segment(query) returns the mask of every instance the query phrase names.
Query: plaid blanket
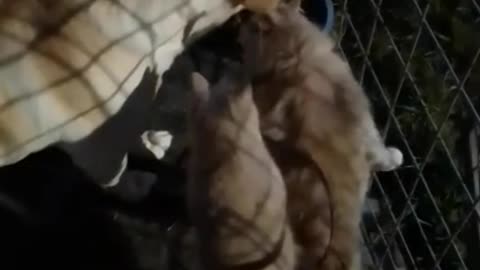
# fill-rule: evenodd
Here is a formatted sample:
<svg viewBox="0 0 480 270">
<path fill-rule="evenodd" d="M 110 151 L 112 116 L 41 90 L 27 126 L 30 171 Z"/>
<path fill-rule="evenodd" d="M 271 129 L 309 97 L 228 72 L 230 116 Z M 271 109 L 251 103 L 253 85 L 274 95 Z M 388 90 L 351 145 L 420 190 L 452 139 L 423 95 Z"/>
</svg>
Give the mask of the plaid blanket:
<svg viewBox="0 0 480 270">
<path fill-rule="evenodd" d="M 16 10 L 0 9 L 0 110 L 0 166 L 11 164 L 50 145 L 60 143 L 75 143 L 89 136 L 120 111 L 140 83 L 147 68 L 155 70 L 159 77 L 148 81 L 152 84 L 144 87 L 142 100 L 149 103 L 161 83 L 161 76 L 170 66 L 172 62 L 190 40 L 212 27 L 221 23 L 240 10 L 240 6 L 233 7 L 229 0 L 162 0 L 112 1 L 70 1 L 81 4 L 64 7 L 53 7 L 43 30 L 37 27 L 42 10 L 32 10 L 32 1 L 13 1 Z M 124 114 L 130 116 L 130 123 L 126 122 L 114 125 L 115 131 L 90 144 L 91 150 L 102 151 L 117 147 L 107 145 L 113 141 L 111 134 L 115 134 L 120 138 L 117 145 L 133 138 L 122 135 L 148 112 L 143 109 L 149 105 L 137 103 Z M 58 9 L 62 16 L 54 16 Z M 0 2 L 1 9 L 5 2 Z"/>
</svg>

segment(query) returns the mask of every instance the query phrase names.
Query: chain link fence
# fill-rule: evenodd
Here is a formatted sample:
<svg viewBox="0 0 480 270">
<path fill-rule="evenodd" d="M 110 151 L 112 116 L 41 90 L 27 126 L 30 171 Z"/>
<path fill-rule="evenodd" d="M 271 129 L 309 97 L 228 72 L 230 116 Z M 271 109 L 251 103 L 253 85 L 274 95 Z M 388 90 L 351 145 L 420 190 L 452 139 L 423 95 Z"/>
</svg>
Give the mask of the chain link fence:
<svg viewBox="0 0 480 270">
<path fill-rule="evenodd" d="M 474 0 L 408 0 L 404 1 L 378 0 L 350 1 L 346 0 L 336 0 L 337 19 L 336 32 L 341 53 L 346 57 L 371 98 L 375 117 L 381 128 L 388 144 L 397 145 L 405 154 L 405 165 L 396 172 L 375 175 L 366 206 L 362 231 L 365 247 L 365 260 L 369 269 L 480 269 L 480 187 L 479 168 L 480 84 L 480 4 Z"/>
</svg>

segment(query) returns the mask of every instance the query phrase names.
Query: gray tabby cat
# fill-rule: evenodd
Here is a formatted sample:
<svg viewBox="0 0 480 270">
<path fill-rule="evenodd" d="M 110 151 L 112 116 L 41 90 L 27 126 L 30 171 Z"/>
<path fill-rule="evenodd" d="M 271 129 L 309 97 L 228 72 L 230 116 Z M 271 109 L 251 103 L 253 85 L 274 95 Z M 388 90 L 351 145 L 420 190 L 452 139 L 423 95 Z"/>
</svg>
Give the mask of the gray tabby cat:
<svg viewBox="0 0 480 270">
<path fill-rule="evenodd" d="M 290 145 L 299 151 L 307 154 L 323 172 L 328 188 L 333 210 L 331 240 L 320 265 L 316 265 L 315 269 L 360 269 L 359 228 L 362 207 L 369 187 L 369 179 L 373 171 L 388 171 L 398 168 L 403 162 L 402 153 L 396 148 L 386 147 L 375 125 L 371 112 L 369 101 L 363 90 L 354 77 L 347 63 L 334 52 L 334 42 L 301 14 L 295 4 L 282 4 L 275 10 L 266 15 L 252 15 L 242 26 L 241 36 L 245 37 L 253 30 L 260 31 L 260 54 L 257 62 L 253 86 L 254 98 L 259 110 L 261 130 L 263 135 L 281 144 Z M 327 236 L 319 241 L 329 241 Z M 304 246 L 304 252 L 308 252 L 308 247 Z M 325 208 L 318 211 L 329 211 Z"/>
</svg>

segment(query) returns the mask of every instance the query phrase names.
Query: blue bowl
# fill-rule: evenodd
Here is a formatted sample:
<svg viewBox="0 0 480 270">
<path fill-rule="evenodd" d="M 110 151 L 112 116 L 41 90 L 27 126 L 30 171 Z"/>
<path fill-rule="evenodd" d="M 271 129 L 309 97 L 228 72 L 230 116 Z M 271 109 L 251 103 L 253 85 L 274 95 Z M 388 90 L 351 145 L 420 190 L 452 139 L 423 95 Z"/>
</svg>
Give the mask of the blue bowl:
<svg viewBox="0 0 480 270">
<path fill-rule="evenodd" d="M 334 12 L 334 6 L 332 0 L 303 0 L 302 7 L 307 17 L 316 24 L 324 31 L 328 33 L 332 31 L 334 24 L 335 15 Z"/>
</svg>

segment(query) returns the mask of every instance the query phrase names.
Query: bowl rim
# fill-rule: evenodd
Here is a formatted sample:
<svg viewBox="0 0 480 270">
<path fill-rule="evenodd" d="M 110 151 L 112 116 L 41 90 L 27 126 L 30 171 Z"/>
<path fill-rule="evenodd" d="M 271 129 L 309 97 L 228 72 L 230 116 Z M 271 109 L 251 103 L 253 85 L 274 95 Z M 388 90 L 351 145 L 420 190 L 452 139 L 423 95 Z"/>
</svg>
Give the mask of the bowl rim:
<svg viewBox="0 0 480 270">
<path fill-rule="evenodd" d="M 334 5 L 332 0 L 324 0 L 326 9 L 326 14 L 327 14 L 324 22 L 323 29 L 324 31 L 328 32 L 332 31 L 334 24 L 335 13 L 334 9 Z"/>
</svg>

